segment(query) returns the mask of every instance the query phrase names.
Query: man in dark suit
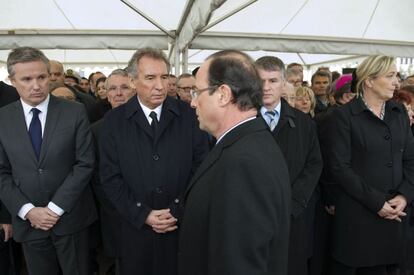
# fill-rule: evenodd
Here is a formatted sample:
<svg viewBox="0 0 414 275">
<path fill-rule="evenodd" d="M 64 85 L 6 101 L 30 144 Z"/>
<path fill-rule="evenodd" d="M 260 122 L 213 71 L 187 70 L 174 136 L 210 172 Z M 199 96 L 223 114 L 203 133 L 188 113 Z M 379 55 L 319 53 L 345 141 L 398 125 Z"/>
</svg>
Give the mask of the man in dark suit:
<svg viewBox="0 0 414 275">
<path fill-rule="evenodd" d="M 238 51 L 223 51 L 211 55 L 198 71 L 196 79 L 196 88 L 192 92 L 192 105 L 196 110 L 200 124 L 200 128 L 207 131 L 217 139 L 217 143 L 196 172 L 185 195 L 185 212 L 180 233 L 179 260 L 179 275 L 203 275 L 230 274 L 245 275 L 258 274 L 286 275 L 288 246 L 290 206 L 290 191 L 288 171 L 282 154 L 263 120 L 256 117 L 262 101 L 262 90 L 261 81 L 250 57 Z"/>
<path fill-rule="evenodd" d="M 100 228 L 102 235 L 102 242 L 105 255 L 115 260 L 115 263 L 110 266 L 106 274 L 112 274 L 119 269 L 119 264 L 115 264 L 120 256 L 120 249 L 122 232 L 119 225 L 121 220 L 120 216 L 107 197 L 102 189 L 99 178 L 99 172 L 97 168 L 92 180 L 95 194 L 99 203 L 100 224 Z M 122 69 L 115 69 L 107 78 L 105 85 L 107 92 L 108 101 L 113 109 L 124 104 L 132 97 L 136 94 L 135 90 L 130 87 L 129 78 L 127 71 Z M 91 130 L 93 138 L 95 144 L 95 148 L 98 148 L 99 138 L 103 123 L 103 119 L 101 119 L 91 125 Z M 97 161 L 99 164 L 99 150 L 96 151 Z"/>
<path fill-rule="evenodd" d="M 285 99 L 281 98 L 282 91 L 285 81 L 285 67 L 283 62 L 279 58 L 271 56 L 265 56 L 260 58 L 255 62 L 258 72 L 263 83 L 263 105 L 260 110 L 261 115 L 268 125 L 286 160 L 289 171 L 292 191 L 292 196 L 291 200 L 292 210 L 289 247 L 289 270 L 288 274 L 297 275 L 307 275 L 307 269 L 308 251 L 307 244 L 312 240 L 310 238 L 313 226 L 314 208 L 311 198 L 319 179 L 323 164 L 318 141 L 316 127 L 314 123 L 309 116 L 289 106 Z"/>
<path fill-rule="evenodd" d="M 128 66 L 131 87 L 137 91 L 137 96 L 131 98 L 127 103 L 108 112 L 105 117 L 101 130 L 100 149 L 100 165 L 101 185 L 107 197 L 121 217 L 120 227 L 121 235 L 121 243 L 120 270 L 122 275 L 130 274 L 175 275 L 176 271 L 178 233 L 176 229 L 180 226 L 182 196 L 193 173 L 201 162 L 208 150 L 208 139 L 206 134 L 199 130 L 195 112 L 188 104 L 167 96 L 169 62 L 161 50 L 146 48 L 137 51 L 132 57 Z"/>
<path fill-rule="evenodd" d="M 21 97 L 20 101 L 8 105 L 0 110 L 0 193 L 0 198 L 11 213 L 14 239 L 22 243 L 29 274 L 59 274 L 60 270 L 65 274 L 87 274 L 87 263 L 84 262 L 88 251 L 86 227 L 96 219 L 96 213 L 90 188 L 88 184 L 94 165 L 94 154 L 87 116 L 83 105 L 56 98 L 48 94 L 49 72 L 49 61 L 42 52 L 33 48 L 24 47 L 14 49 L 9 55 L 7 62 L 9 77 Z"/>
<path fill-rule="evenodd" d="M 0 267 L 0 274 L 18 274 L 19 256 L 17 245 L 11 238 L 12 234 L 11 218 L 9 213 L 4 205 L 0 202 Z M 8 85 L 2 81 L 0 81 L 0 107 L 7 105 L 19 99 L 19 95 L 16 90 L 13 86 Z"/>
</svg>

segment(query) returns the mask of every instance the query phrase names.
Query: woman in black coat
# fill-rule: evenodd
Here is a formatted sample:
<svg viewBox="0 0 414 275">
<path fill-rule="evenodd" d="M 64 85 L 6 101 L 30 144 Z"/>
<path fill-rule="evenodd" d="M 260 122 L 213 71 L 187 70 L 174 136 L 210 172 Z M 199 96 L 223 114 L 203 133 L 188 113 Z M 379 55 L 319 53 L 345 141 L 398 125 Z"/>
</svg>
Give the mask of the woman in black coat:
<svg viewBox="0 0 414 275">
<path fill-rule="evenodd" d="M 411 132 L 406 111 L 402 105 L 391 100 L 397 81 L 396 75 L 397 71 L 394 58 L 385 56 L 371 56 L 362 62 L 356 72 L 356 91 L 358 96 L 349 103 L 337 108 L 329 118 L 330 137 L 327 144 L 329 152 L 328 160 L 325 164 L 339 190 L 335 198 L 336 207 L 332 232 L 332 260 L 331 274 L 339 275 L 344 274 L 387 274 L 387 270 L 401 261 L 403 257 L 405 207 L 412 200 L 414 192 L 414 139 Z"/>
</svg>

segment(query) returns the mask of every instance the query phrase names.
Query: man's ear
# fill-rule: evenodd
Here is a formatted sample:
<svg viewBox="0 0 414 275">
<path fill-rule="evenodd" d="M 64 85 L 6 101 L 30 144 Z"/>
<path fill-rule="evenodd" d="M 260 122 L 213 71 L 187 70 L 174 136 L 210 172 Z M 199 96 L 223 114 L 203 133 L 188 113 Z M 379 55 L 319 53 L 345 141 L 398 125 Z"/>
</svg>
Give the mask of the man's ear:
<svg viewBox="0 0 414 275">
<path fill-rule="evenodd" d="M 232 102 L 233 97 L 231 89 L 228 85 L 224 84 L 220 86 L 219 87 L 216 92 L 218 95 L 219 106 L 224 106 Z"/>
<path fill-rule="evenodd" d="M 134 80 L 135 80 L 133 77 L 129 76 L 129 79 L 130 87 L 135 90 L 136 88 Z"/>
</svg>

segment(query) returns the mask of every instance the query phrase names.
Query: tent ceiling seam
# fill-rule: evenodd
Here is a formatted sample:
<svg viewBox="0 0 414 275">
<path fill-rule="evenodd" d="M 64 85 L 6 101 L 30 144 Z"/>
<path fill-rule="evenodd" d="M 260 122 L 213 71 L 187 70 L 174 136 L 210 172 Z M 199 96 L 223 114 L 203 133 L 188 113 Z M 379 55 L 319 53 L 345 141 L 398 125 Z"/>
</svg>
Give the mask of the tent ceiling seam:
<svg viewBox="0 0 414 275">
<path fill-rule="evenodd" d="M 290 19 L 287 24 L 283 27 L 279 33 L 281 34 L 290 24 L 302 10 L 307 4 L 309 1 L 310 0 L 306 0 L 302 5 Z"/>
<path fill-rule="evenodd" d="M 60 6 L 56 1 L 57 0 L 53 0 L 53 2 L 58 9 L 64 17 L 69 24 L 70 24 L 72 28 L 76 30 L 76 27 L 75 26 L 69 19 L 66 15 L 62 8 Z"/>
<path fill-rule="evenodd" d="M 118 59 L 117 59 L 111 49 L 108 49 L 109 52 L 117 64 L 118 63 L 119 63 Z"/>
<path fill-rule="evenodd" d="M 375 14 L 381 0 L 377 0 L 377 2 L 373 10 L 373 12 L 372 12 L 368 22 L 363 33 L 362 38 L 364 38 L 367 32 L 370 25 Z"/>
<path fill-rule="evenodd" d="M 308 65 L 305 61 L 300 53 L 297 53 L 298 56 L 302 62 L 304 66 L 308 66 Z"/>
</svg>

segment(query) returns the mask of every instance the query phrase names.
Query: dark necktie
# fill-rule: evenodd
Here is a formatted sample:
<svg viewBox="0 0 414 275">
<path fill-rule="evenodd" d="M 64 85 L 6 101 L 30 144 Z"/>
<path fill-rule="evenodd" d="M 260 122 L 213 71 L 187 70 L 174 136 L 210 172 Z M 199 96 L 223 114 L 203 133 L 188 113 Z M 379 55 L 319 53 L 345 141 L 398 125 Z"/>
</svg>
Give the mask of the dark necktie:
<svg viewBox="0 0 414 275">
<path fill-rule="evenodd" d="M 154 137 L 155 137 L 158 130 L 159 123 L 157 117 L 157 113 L 153 111 L 152 111 L 149 116 L 152 118 L 151 127 L 153 131 Z"/>
<path fill-rule="evenodd" d="M 36 108 L 32 108 L 31 113 L 32 111 L 32 119 L 29 128 L 29 133 L 34 151 L 36 155 L 37 159 L 39 159 L 42 141 L 42 132 L 41 123 L 38 116 L 41 111 L 40 110 Z"/>
<path fill-rule="evenodd" d="M 276 113 L 273 111 L 266 111 L 265 113 L 269 118 L 269 122 L 268 124 L 271 131 L 273 131 L 275 129 L 276 125 L 275 117 Z"/>
</svg>

